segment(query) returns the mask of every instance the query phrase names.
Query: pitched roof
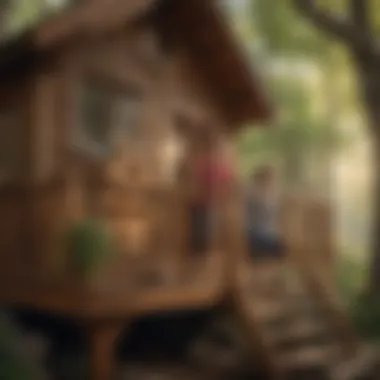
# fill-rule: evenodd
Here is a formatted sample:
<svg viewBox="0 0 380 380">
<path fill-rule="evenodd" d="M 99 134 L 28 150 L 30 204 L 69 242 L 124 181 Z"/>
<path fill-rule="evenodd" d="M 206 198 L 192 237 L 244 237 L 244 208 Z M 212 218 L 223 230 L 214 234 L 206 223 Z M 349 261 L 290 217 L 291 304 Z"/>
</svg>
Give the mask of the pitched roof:
<svg viewBox="0 0 380 380">
<path fill-rule="evenodd" d="M 0 74 L 7 75 L 9 71 L 31 67 L 39 59 L 44 59 L 45 54 L 78 36 L 89 35 L 95 32 L 114 29 L 150 11 L 154 11 L 161 25 L 161 30 L 186 48 L 189 57 L 194 67 L 210 89 L 210 93 L 221 107 L 232 124 L 237 124 L 254 120 L 267 120 L 271 114 L 270 107 L 260 82 L 247 62 L 220 10 L 213 0 L 101 0 L 103 1 L 83 2 L 39 24 L 16 39 L 4 44 L 0 49 Z"/>
</svg>

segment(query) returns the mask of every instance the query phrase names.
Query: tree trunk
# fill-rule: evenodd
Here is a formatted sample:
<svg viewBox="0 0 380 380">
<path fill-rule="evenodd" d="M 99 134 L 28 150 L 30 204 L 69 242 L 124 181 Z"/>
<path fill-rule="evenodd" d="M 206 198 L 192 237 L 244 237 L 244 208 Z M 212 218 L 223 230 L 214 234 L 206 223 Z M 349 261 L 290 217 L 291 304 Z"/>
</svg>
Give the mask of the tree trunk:
<svg viewBox="0 0 380 380">
<path fill-rule="evenodd" d="M 373 219 L 371 268 L 368 289 L 369 294 L 377 294 L 380 289 L 380 57 L 375 36 L 372 36 L 372 29 L 369 2 L 364 0 L 351 3 L 351 17 L 344 19 L 318 5 L 318 0 L 293 0 L 294 4 L 297 10 L 315 26 L 325 32 L 341 41 L 351 54 L 358 76 L 359 84 L 363 97 L 363 105 L 368 118 L 370 135 L 372 139 L 373 175 Z"/>
<path fill-rule="evenodd" d="M 379 122 L 379 130 L 372 134 L 372 171 L 373 175 L 372 210 L 372 219 L 371 242 L 370 273 L 368 291 L 369 294 L 379 294 L 380 290 L 380 170 L 380 119 Z M 380 106 L 380 100 L 379 102 L 379 108 Z"/>
<path fill-rule="evenodd" d="M 0 0 L 0 41 L 5 37 L 8 30 L 10 14 L 10 11 L 11 1 L 7 0 L 2 1 Z"/>
<path fill-rule="evenodd" d="M 379 294 L 380 290 L 380 66 L 377 59 L 366 56 L 358 57 L 356 60 L 360 83 L 362 90 L 365 110 L 368 118 L 369 132 L 372 144 L 371 148 L 372 168 L 372 200 L 371 204 L 372 214 L 371 249 L 370 256 L 370 270 L 369 279 L 367 287 L 367 295 L 374 295 Z"/>
</svg>

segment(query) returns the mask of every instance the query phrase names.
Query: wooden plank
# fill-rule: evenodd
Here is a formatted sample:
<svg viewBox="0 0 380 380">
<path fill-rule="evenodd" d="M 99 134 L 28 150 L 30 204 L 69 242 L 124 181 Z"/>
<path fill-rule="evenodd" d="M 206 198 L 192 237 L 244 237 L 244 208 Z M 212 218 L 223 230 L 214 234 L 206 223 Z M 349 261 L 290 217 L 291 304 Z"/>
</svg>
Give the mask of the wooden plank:
<svg viewBox="0 0 380 380">
<path fill-rule="evenodd" d="M 117 0 L 105 0 L 101 1 L 96 1 L 84 2 L 71 9 L 43 22 L 36 30 L 34 34 L 34 44 L 38 49 L 50 47 L 60 43 L 79 33 L 93 32 L 100 29 L 114 28 L 121 23 L 127 23 L 127 21 L 146 10 L 153 5 L 156 0 L 130 0 L 121 2 Z"/>
<path fill-rule="evenodd" d="M 328 368 L 334 361 L 338 356 L 339 352 L 339 348 L 335 345 L 328 345 L 330 346 L 310 347 L 303 347 L 299 349 L 292 351 L 285 352 L 278 357 L 279 364 L 281 368 L 285 373 L 289 371 L 306 369 L 309 368 L 324 367 Z"/>
<path fill-rule="evenodd" d="M 219 251 L 214 254 L 210 255 L 198 274 L 194 273 L 193 279 L 188 282 L 172 284 L 149 291 L 137 293 L 135 298 L 130 303 L 131 312 L 135 315 L 147 314 L 163 310 L 172 310 L 189 309 L 201 307 L 210 307 L 218 304 L 223 296 L 223 276 L 224 272 L 223 261 L 223 257 Z"/>
<path fill-rule="evenodd" d="M 255 309 L 253 308 L 249 294 L 245 292 L 241 288 L 237 288 L 233 296 L 233 301 L 234 309 L 248 342 L 248 346 L 250 347 L 252 352 L 257 353 L 263 368 L 273 379 L 281 379 L 281 370 L 278 365 L 276 353 L 273 346 L 266 335 L 263 332 L 262 326 L 255 313 Z"/>
<path fill-rule="evenodd" d="M 20 305 L 67 316 L 82 318 L 124 318 L 130 316 L 146 315 L 165 310 L 175 310 L 198 309 L 204 307 L 211 307 L 219 303 L 223 295 L 223 264 L 222 255 L 217 253 L 211 255 L 198 274 L 193 276 L 191 282 L 178 282 L 159 285 L 146 289 L 140 288 L 120 289 L 111 291 L 94 291 L 87 287 L 85 283 L 81 286 L 72 282 L 55 286 L 45 282 L 38 284 L 29 283 L 16 285 L 14 281 L 0 286 L 0 299 L 2 303 L 12 305 Z"/>
<path fill-rule="evenodd" d="M 286 326 L 272 327 L 268 331 L 269 340 L 274 344 L 278 344 L 284 341 L 295 341 L 321 335 L 327 333 L 326 325 L 322 323 L 318 320 L 303 320 L 299 321 L 295 320 L 290 325 L 286 323 Z"/>
<path fill-rule="evenodd" d="M 331 373 L 332 379 L 337 380 L 354 380 L 358 378 L 361 378 L 368 374 L 374 374 L 375 367 L 378 363 L 380 358 L 379 351 L 377 348 L 369 346 L 364 345 L 360 347 L 355 358 L 335 364 L 331 367 Z"/>
<path fill-rule="evenodd" d="M 353 326 L 345 314 L 341 301 L 335 289 L 333 289 L 322 268 L 311 261 L 307 263 L 305 261 L 300 268 L 308 287 L 313 295 L 315 297 L 324 305 L 331 324 L 336 330 L 342 341 L 344 351 L 351 357 L 355 353 L 359 346 L 359 338 Z"/>
</svg>

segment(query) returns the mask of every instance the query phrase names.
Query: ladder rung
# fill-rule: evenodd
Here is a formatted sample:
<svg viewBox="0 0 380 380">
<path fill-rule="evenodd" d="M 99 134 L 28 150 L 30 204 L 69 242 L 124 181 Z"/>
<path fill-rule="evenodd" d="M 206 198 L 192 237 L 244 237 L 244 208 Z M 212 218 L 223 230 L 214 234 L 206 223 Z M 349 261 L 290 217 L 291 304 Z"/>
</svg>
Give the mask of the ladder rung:
<svg viewBox="0 0 380 380">
<path fill-rule="evenodd" d="M 267 300 L 262 301 L 258 300 L 251 303 L 250 308 L 252 314 L 258 319 L 264 321 L 269 321 L 274 320 L 283 316 L 286 312 L 286 305 L 280 302 L 271 302 Z"/>
<path fill-rule="evenodd" d="M 270 337 L 270 341 L 276 343 L 280 343 L 286 340 L 297 340 L 317 336 L 322 334 L 326 332 L 326 326 L 314 320 L 306 320 L 304 321 L 300 321 L 296 323 L 279 328 L 272 328 L 268 332 Z"/>
<path fill-rule="evenodd" d="M 344 361 L 332 366 L 331 371 L 333 380 L 351 380 L 366 373 L 367 371 L 371 371 L 376 363 L 378 362 L 380 356 L 378 353 L 378 351 L 371 347 L 365 346 L 359 349 L 356 356 L 352 359 Z"/>
<path fill-rule="evenodd" d="M 328 366 L 332 363 L 339 352 L 336 346 L 327 346 L 323 345 L 321 346 L 316 346 L 299 348 L 295 350 L 289 352 L 285 352 L 280 355 L 279 362 L 280 367 L 285 371 L 300 370 L 307 368 L 310 368 L 324 366 Z"/>
<path fill-rule="evenodd" d="M 268 321 L 269 322 L 277 318 L 283 318 L 292 317 L 296 318 L 301 316 L 304 317 L 319 311 L 316 306 L 308 299 L 304 297 L 290 297 L 287 299 L 276 299 L 261 297 L 252 297 L 250 304 L 250 308 L 254 316 L 264 322 Z"/>
</svg>

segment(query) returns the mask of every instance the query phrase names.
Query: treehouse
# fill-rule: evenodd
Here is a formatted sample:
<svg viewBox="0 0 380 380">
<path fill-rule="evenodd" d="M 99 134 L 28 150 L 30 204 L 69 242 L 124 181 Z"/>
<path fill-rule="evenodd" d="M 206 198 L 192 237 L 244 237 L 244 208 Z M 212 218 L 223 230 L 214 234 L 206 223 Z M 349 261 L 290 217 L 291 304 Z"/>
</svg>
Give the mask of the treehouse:
<svg viewBox="0 0 380 380">
<path fill-rule="evenodd" d="M 218 212 L 223 222 L 215 230 L 206 253 L 195 257 L 188 249 L 189 233 L 188 214 L 191 184 L 185 182 L 177 175 L 179 163 L 192 157 L 204 129 L 211 127 L 228 143 L 231 135 L 247 122 L 268 120 L 271 111 L 259 82 L 241 53 L 215 1 L 155 0 L 117 1 L 93 0 L 84 2 L 43 22 L 14 40 L 2 44 L 0 58 L 0 125 L 0 209 L 3 217 L 0 226 L 1 259 L 0 274 L 0 299 L 6 306 L 21 305 L 72 318 L 85 326 L 89 338 L 94 380 L 107 380 L 111 378 L 113 351 L 117 337 L 126 324 L 134 318 L 167 310 L 186 310 L 211 307 L 226 302 L 236 310 L 267 370 L 275 377 L 292 367 L 320 361 L 324 366 L 332 353 L 355 352 L 356 339 L 331 294 L 332 286 L 312 272 L 316 267 L 303 265 L 297 272 L 304 273 L 307 280 L 301 287 L 307 299 L 316 298 L 315 304 L 329 315 L 325 326 L 316 326 L 325 331 L 332 326 L 341 332 L 329 351 L 324 347 L 311 347 L 304 357 L 279 350 L 266 331 L 257 326 L 290 310 L 281 306 L 291 295 L 277 295 L 275 300 L 257 299 L 250 293 L 265 285 L 251 282 L 267 276 L 268 268 L 247 265 L 240 218 L 241 202 L 238 189 Z M 292 258 L 305 257 L 305 245 L 293 238 Z M 328 250 L 316 237 L 311 252 Z M 310 331 L 306 328 L 302 334 L 316 333 L 308 313 Z M 269 267 L 269 274 L 277 275 L 280 265 Z M 331 267 L 329 260 L 322 260 L 319 269 Z M 298 227 L 305 227 L 305 221 L 298 218 Z M 320 224 L 328 225 L 325 213 Z"/>
</svg>

